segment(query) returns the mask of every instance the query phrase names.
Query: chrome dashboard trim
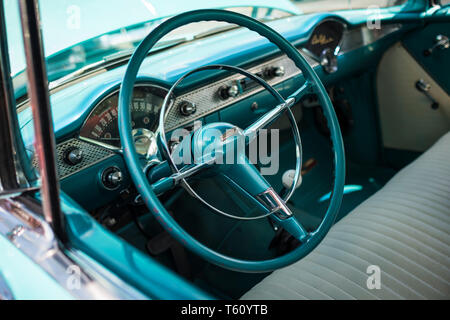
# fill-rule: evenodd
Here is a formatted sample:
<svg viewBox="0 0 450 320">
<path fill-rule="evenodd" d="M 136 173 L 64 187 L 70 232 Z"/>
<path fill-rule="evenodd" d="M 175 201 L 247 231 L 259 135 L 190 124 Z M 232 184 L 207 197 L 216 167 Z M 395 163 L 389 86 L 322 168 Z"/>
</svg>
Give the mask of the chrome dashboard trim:
<svg viewBox="0 0 450 320">
<path fill-rule="evenodd" d="M 115 151 L 119 153 L 122 152 L 122 149 L 118 147 L 110 145 L 106 143 L 102 142 L 89 138 L 82 136 L 78 136 L 78 139 L 84 141 L 91 143 L 110 150 Z"/>
<path fill-rule="evenodd" d="M 117 153 L 110 149 L 88 141 L 83 141 L 83 139 L 73 138 L 57 144 L 56 149 L 56 158 L 58 170 L 59 179 L 62 180 L 72 175 L 96 164 L 104 160 L 113 156 Z M 84 159 L 78 164 L 74 165 L 70 165 L 65 163 L 63 157 L 65 150 L 70 147 L 74 147 L 75 146 L 79 148 L 84 152 Z M 36 157 L 34 157 L 32 162 L 34 167 L 38 169 L 38 162 Z"/>
<path fill-rule="evenodd" d="M 253 95 L 264 90 L 259 86 L 245 92 L 241 92 L 238 96 L 224 100 L 220 99 L 217 93 L 220 88 L 226 85 L 230 85 L 234 84 L 238 81 L 245 78 L 244 76 L 235 74 L 213 83 L 199 88 L 176 97 L 174 106 L 169 111 L 166 118 L 166 132 L 194 121 Z M 270 85 L 274 86 L 292 78 L 301 72 L 287 56 L 283 55 L 260 64 L 247 70 L 252 73 L 257 73 L 269 67 L 277 66 L 283 66 L 285 70 L 285 75 L 266 80 Z M 190 116 L 184 116 L 179 113 L 178 108 L 183 101 L 192 102 L 196 104 L 197 112 Z M 319 64 L 306 55 L 306 59 L 313 68 Z"/>
</svg>

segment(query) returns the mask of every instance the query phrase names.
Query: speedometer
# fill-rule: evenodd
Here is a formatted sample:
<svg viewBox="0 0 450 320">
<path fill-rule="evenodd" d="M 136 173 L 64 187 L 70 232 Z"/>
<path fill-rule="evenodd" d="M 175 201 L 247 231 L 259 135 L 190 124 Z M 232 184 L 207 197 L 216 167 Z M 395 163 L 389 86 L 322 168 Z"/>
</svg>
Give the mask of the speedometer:
<svg viewBox="0 0 450 320">
<path fill-rule="evenodd" d="M 83 125 L 80 133 L 80 137 L 115 148 L 120 148 L 121 145 L 120 140 L 118 126 L 118 98 L 119 92 L 116 91 L 103 99 L 93 110 Z M 154 132 L 157 128 L 160 109 L 164 98 L 166 94 L 166 90 L 158 87 L 150 86 L 138 85 L 134 88 L 132 101 L 130 106 L 133 132 L 137 130 L 148 132 Z"/>
</svg>

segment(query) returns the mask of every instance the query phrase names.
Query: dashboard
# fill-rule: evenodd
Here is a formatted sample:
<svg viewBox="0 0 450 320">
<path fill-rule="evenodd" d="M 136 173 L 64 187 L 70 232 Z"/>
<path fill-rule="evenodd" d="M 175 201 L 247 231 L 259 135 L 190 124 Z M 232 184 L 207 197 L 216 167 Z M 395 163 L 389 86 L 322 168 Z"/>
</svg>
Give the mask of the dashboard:
<svg viewBox="0 0 450 320">
<path fill-rule="evenodd" d="M 174 99 L 174 104 L 167 114 L 165 128 L 169 131 L 192 122 L 242 100 L 263 90 L 244 76 L 236 74 L 228 76 L 196 89 L 183 93 Z M 370 30 L 364 26 L 351 30 L 341 21 L 330 19 L 321 22 L 314 28 L 307 41 L 300 49 L 308 62 L 313 68 L 323 63 L 321 56 L 326 52 L 331 52 L 335 55 L 343 54 L 360 46 L 367 45 L 381 37 L 398 29 L 399 25 L 385 26 L 382 33 L 377 30 Z M 120 149 L 120 141 L 117 122 L 117 105 L 119 89 L 103 98 L 93 109 L 84 123 L 80 131 L 80 137 L 88 141 L 94 142 L 112 148 Z M 132 103 L 130 107 L 132 115 L 132 125 L 134 133 L 143 132 L 156 132 L 160 109 L 168 89 L 150 84 L 137 84 L 134 91 Z M 246 69 L 261 77 L 273 86 L 279 84 L 302 73 L 287 56 L 280 56 Z"/>
<path fill-rule="evenodd" d="M 88 80 L 94 86 L 102 86 L 105 93 L 91 99 L 89 104 L 85 104 L 86 99 L 79 98 L 79 105 L 83 105 L 84 111 L 79 118 L 66 111 L 68 119 L 79 119 L 80 123 L 57 140 L 57 157 L 59 174 L 63 190 L 89 209 L 89 201 L 99 202 L 95 199 L 106 190 L 116 190 L 115 195 L 127 185 L 125 176 L 119 185 L 111 185 L 106 178 L 120 171 L 127 176 L 126 169 L 121 153 L 117 110 L 120 81 L 124 71 L 124 66 L 113 70 L 106 70 L 103 75 L 96 75 Z M 190 129 L 194 121 L 199 120 L 204 122 L 213 121 L 237 122 L 257 117 L 268 109 L 267 100 L 262 94 L 263 88 L 239 74 L 223 74 L 218 77 L 205 77 L 199 85 L 185 87 L 174 95 L 172 105 L 166 116 L 165 128 L 167 132 L 180 128 Z M 323 64 L 322 57 L 324 51 L 331 52 L 335 58 L 353 53 L 360 48 L 373 53 L 373 44 L 378 40 L 400 29 L 402 25 L 396 24 L 385 25 L 381 30 L 371 30 L 364 23 L 353 28 L 340 19 L 328 18 L 320 21 L 308 32 L 308 36 L 297 43 L 297 48 L 325 82 L 327 70 Z M 161 106 L 170 86 L 175 81 L 154 81 L 150 78 L 158 80 L 167 80 L 167 73 L 155 77 L 141 78 L 135 86 L 130 107 L 134 140 L 137 152 L 147 156 L 157 154 L 156 136 Z M 301 72 L 286 55 L 273 54 L 246 65 L 245 70 L 258 75 L 285 95 L 290 93 L 296 86 L 295 78 L 301 76 Z M 173 51 L 155 66 L 153 61 L 148 70 L 154 70 L 159 65 L 161 69 L 168 68 L 167 72 L 179 65 L 189 70 L 187 61 L 175 60 L 187 55 L 181 46 L 178 56 Z M 72 90 L 72 97 L 82 96 L 77 90 L 81 84 L 75 84 L 72 89 L 62 88 L 61 99 L 52 107 L 64 109 L 68 90 Z M 348 63 L 332 70 L 340 77 L 350 74 L 349 66 L 356 68 L 359 67 L 347 58 L 338 63 Z M 88 187 L 95 185 L 95 190 L 90 194 L 77 195 L 78 189 L 83 187 L 79 179 L 80 174 L 85 177 L 84 184 Z M 58 126 L 61 122 L 56 115 L 54 119 L 57 138 L 60 131 Z M 106 79 L 117 79 L 108 86 L 101 83 Z M 216 63 L 215 58 L 205 64 Z M 89 85 L 81 88 L 87 92 Z M 35 158 L 33 164 L 38 166 Z"/>
</svg>

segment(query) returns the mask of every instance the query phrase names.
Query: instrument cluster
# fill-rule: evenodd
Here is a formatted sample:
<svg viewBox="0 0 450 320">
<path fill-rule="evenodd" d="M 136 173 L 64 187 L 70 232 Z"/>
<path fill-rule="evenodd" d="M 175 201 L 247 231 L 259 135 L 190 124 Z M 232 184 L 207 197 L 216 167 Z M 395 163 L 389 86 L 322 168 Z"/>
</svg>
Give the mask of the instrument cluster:
<svg viewBox="0 0 450 320">
<path fill-rule="evenodd" d="M 157 130 L 160 110 L 164 99 L 167 93 L 167 90 L 156 86 L 137 84 L 134 89 L 130 108 L 132 123 L 133 135 L 137 152 L 143 154 L 149 152 L 156 152 L 155 131 Z M 112 149 L 119 149 L 121 145 L 118 124 L 118 101 L 119 91 L 116 91 L 106 97 L 96 105 L 81 128 L 80 134 L 80 138 L 90 142 L 96 143 Z"/>
</svg>

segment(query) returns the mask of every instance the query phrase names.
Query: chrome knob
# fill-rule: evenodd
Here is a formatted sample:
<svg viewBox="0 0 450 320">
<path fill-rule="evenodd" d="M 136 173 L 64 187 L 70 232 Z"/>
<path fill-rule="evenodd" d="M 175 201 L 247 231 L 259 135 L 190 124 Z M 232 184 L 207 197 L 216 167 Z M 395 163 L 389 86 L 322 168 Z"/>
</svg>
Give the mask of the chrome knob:
<svg viewBox="0 0 450 320">
<path fill-rule="evenodd" d="M 266 78 L 280 77 L 285 75 L 285 70 L 284 66 L 273 66 L 271 67 L 267 68 L 263 71 L 263 75 L 265 79 Z"/>
<path fill-rule="evenodd" d="M 294 182 L 295 175 L 296 171 L 293 169 L 289 169 L 291 170 L 287 170 L 282 176 L 282 183 L 284 187 L 284 188 L 289 189 L 291 188 Z M 295 189 L 296 189 L 300 186 L 302 182 L 302 177 L 300 173 L 296 186 L 295 185 Z"/>
<path fill-rule="evenodd" d="M 111 173 L 107 176 L 107 179 L 110 183 L 114 185 L 118 185 L 122 180 L 122 172 L 120 171 L 116 171 Z"/>
<path fill-rule="evenodd" d="M 83 152 L 81 149 L 74 147 L 73 148 L 69 148 L 69 149 L 65 151 L 64 156 L 64 161 L 70 165 L 75 165 L 79 163 L 83 160 Z"/>
<path fill-rule="evenodd" d="M 104 187 L 109 190 L 113 190 L 119 187 L 123 179 L 123 175 L 120 169 L 116 167 L 109 167 L 104 170 L 101 177 L 101 180 Z"/>
<path fill-rule="evenodd" d="M 231 97 L 236 97 L 239 93 L 239 89 L 237 85 L 233 85 L 228 88 L 228 95 Z"/>
<path fill-rule="evenodd" d="M 436 48 L 438 48 L 442 50 L 450 48 L 450 41 L 448 37 L 444 35 L 438 34 L 435 39 L 435 43 L 431 48 L 424 50 L 423 54 L 426 56 L 430 56 Z"/>
<path fill-rule="evenodd" d="M 320 56 L 320 63 L 325 72 L 330 74 L 336 72 L 338 69 L 337 61 L 337 57 L 335 53 L 329 48 L 323 50 Z"/>
<path fill-rule="evenodd" d="M 284 76 L 285 74 L 285 68 L 282 66 L 278 66 L 280 67 L 275 67 L 273 71 L 274 76 L 279 77 Z"/>
<path fill-rule="evenodd" d="M 196 105 L 190 102 L 186 101 L 182 101 L 179 106 L 179 110 L 182 115 L 185 116 L 189 116 L 195 113 L 196 111 Z"/>
<path fill-rule="evenodd" d="M 219 95 L 222 100 L 225 100 L 229 98 L 230 97 L 236 97 L 239 93 L 239 88 L 236 84 L 229 86 L 224 86 L 219 89 Z"/>
</svg>

